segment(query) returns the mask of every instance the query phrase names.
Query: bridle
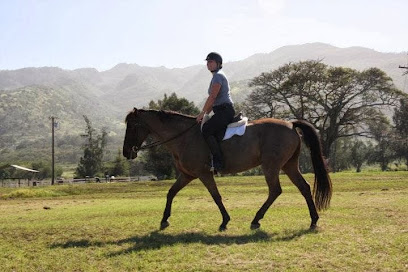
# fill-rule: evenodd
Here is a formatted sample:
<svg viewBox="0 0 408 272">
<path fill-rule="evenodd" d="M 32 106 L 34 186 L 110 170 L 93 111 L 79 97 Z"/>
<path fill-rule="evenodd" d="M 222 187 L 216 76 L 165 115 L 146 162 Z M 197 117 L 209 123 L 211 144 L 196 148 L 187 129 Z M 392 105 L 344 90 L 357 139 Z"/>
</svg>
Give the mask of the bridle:
<svg viewBox="0 0 408 272">
<path fill-rule="evenodd" d="M 138 147 L 136 146 L 132 146 L 131 151 L 137 154 L 138 151 L 144 150 L 156 147 L 164 144 L 176 139 L 186 133 L 198 124 L 196 121 L 195 123 L 186 129 L 179 133 L 163 141 L 158 141 Z M 138 126 L 142 126 L 148 129 L 148 130 L 152 130 L 142 121 L 142 123 L 137 123 L 133 125 Z"/>
</svg>

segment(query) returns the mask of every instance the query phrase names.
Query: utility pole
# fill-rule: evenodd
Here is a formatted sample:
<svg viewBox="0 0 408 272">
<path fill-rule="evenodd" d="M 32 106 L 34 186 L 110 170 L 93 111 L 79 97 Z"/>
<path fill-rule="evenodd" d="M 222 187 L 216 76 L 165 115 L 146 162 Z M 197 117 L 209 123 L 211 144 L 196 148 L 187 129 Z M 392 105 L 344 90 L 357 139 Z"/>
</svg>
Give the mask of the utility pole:
<svg viewBox="0 0 408 272">
<path fill-rule="evenodd" d="M 52 174 L 51 185 L 54 185 L 55 181 L 55 160 L 54 143 L 54 131 L 56 124 L 55 119 L 58 117 L 51 116 L 50 119 L 51 119 L 52 135 Z"/>
</svg>

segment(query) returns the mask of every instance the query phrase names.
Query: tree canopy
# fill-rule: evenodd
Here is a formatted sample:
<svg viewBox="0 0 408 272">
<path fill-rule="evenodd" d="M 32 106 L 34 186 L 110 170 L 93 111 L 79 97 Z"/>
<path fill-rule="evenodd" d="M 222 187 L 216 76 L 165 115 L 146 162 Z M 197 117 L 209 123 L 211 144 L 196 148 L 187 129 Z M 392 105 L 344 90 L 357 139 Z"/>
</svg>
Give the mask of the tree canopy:
<svg viewBox="0 0 408 272">
<path fill-rule="evenodd" d="M 252 79 L 249 85 L 254 88 L 247 101 L 245 107 L 248 114 L 251 118 L 273 117 L 287 119 L 301 119 L 309 121 L 318 129 L 322 139 L 323 151 L 326 157 L 330 156 L 331 147 L 337 139 L 357 135 L 367 135 L 369 131 L 366 124 L 367 120 L 375 121 L 383 117 L 382 109 L 389 106 L 395 106 L 399 100 L 404 94 L 395 87 L 390 77 L 378 68 L 372 68 L 362 71 L 341 67 L 331 67 L 319 61 L 312 60 L 286 64 L 273 71 L 264 73 Z"/>
</svg>

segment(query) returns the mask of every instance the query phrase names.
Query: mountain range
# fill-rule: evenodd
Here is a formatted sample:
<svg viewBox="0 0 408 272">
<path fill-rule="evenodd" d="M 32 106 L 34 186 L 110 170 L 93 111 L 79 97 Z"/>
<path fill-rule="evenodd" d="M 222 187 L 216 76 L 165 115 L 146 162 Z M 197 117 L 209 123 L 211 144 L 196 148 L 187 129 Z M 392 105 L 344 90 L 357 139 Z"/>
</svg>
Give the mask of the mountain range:
<svg viewBox="0 0 408 272">
<path fill-rule="evenodd" d="M 91 68 L 68 70 L 56 67 L 26 68 L 15 70 L 0 70 L 0 161 L 33 160 L 34 155 L 47 158 L 51 132 L 49 116 L 56 116 L 61 127 L 56 131 L 57 143 L 62 151 L 58 152 L 61 160 L 75 161 L 80 155 L 80 146 L 83 140 L 77 137 L 86 129 L 83 115 L 87 115 L 97 129 L 105 127 L 111 139 L 112 154 L 121 147 L 125 127 L 123 121 L 128 111 L 135 107 L 147 106 L 150 101 L 162 99 L 164 94 L 176 93 L 178 97 L 184 97 L 198 105 L 202 104 L 206 98 L 208 85 L 211 75 L 204 64 L 181 68 L 145 67 L 134 64 L 121 63 L 109 70 L 101 71 Z M 341 66 L 362 70 L 372 67 L 377 67 L 384 71 L 391 77 L 398 88 L 405 91 L 406 80 L 399 66 L 407 63 L 407 53 L 384 53 L 361 47 L 340 48 L 322 43 L 311 43 L 309 44 L 285 46 L 268 53 L 256 54 L 243 60 L 225 63 L 223 68 L 230 81 L 233 99 L 238 102 L 242 101 L 251 91 L 247 84 L 249 80 L 262 73 L 271 71 L 286 63 L 304 60 L 319 60 L 331 66 Z"/>
</svg>

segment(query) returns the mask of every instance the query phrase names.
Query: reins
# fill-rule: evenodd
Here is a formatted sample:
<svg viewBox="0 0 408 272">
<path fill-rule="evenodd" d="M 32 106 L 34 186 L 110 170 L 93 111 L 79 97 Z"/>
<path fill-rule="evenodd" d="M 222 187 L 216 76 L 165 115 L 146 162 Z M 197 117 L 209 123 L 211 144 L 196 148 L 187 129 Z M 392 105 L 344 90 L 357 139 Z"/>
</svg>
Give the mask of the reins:
<svg viewBox="0 0 408 272">
<path fill-rule="evenodd" d="M 138 147 L 134 146 L 132 147 L 132 151 L 136 153 L 141 150 L 144 150 L 159 146 L 169 142 L 179 137 L 187 132 L 199 123 L 195 122 L 194 124 L 189 127 L 185 130 L 168 139 L 164 141 L 158 141 Z"/>
</svg>

